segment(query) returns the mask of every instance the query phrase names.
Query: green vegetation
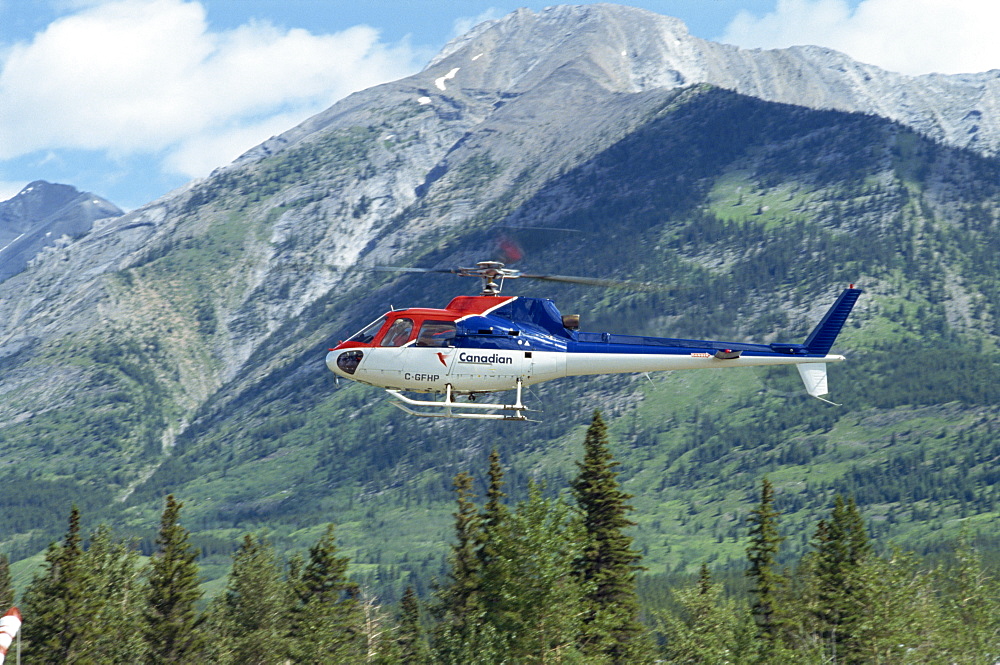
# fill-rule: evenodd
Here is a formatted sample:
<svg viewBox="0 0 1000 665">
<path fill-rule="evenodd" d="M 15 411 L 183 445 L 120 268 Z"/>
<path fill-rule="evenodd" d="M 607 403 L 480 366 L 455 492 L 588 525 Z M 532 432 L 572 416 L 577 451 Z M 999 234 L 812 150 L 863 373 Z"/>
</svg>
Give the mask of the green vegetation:
<svg viewBox="0 0 1000 665">
<path fill-rule="evenodd" d="M 283 663 L 415 665 L 445 664 L 494 665 L 681 663 L 988 663 L 1000 656 L 1000 577 L 990 572 L 965 537 L 956 545 L 953 562 L 933 567 L 898 549 L 885 556 L 877 554 L 856 501 L 836 495 L 832 511 L 816 525 L 810 548 L 790 571 L 774 575 L 773 566 L 781 541 L 773 486 L 764 479 L 757 508 L 751 514 L 745 572 L 755 582 L 749 593 L 726 595 L 703 564 L 695 585 L 660 582 L 641 608 L 635 582 L 642 558 L 630 545 L 627 496 L 619 488 L 604 421 L 596 412 L 585 436 L 583 458 L 567 491 L 547 496 L 545 488 L 532 483 L 525 501 L 507 502 L 504 470 L 496 451 L 490 454 L 485 504 L 477 506 L 470 472 L 457 473 L 454 533 L 445 582 L 429 601 L 429 630 L 425 632 L 419 596 L 408 587 L 395 619 L 348 576 L 349 558 L 341 554 L 330 524 L 307 553 L 282 561 L 267 536 L 244 534 L 226 589 L 200 613 L 195 612 L 197 566 L 185 531 L 178 522 L 182 504 L 170 497 L 162 514 L 157 551 L 145 568 L 139 569 L 136 552 L 115 540 L 107 526 L 99 526 L 84 544 L 78 510 L 72 510 L 67 535 L 49 550 L 46 567 L 25 592 L 24 657 L 31 662 L 88 663 Z M 639 623 L 640 609 L 649 623 Z"/>
<path fill-rule="evenodd" d="M 502 171 L 502 166 L 491 159 L 487 154 L 473 156 L 458 166 L 452 176 L 452 185 L 456 190 L 469 189 L 473 190 L 483 186 L 493 180 Z"/>
<path fill-rule="evenodd" d="M 0 607 L 4 608 L 8 608 L 14 604 L 16 594 L 7 557 L 0 554 Z"/>
<path fill-rule="evenodd" d="M 205 636 L 196 613 L 195 606 L 202 594 L 198 586 L 197 551 L 191 546 L 188 532 L 179 525 L 179 514 L 183 504 L 170 495 L 167 499 L 157 540 L 158 549 L 151 557 L 148 574 L 148 594 L 145 604 L 145 636 L 148 662 L 157 664 L 190 662 L 205 649 Z"/>
<path fill-rule="evenodd" d="M 750 513 L 750 542 L 747 548 L 747 557 L 750 565 L 745 574 L 753 581 L 750 590 L 752 598 L 751 609 L 757 628 L 757 636 L 771 646 L 777 638 L 778 622 L 776 617 L 777 591 L 786 582 L 776 569 L 777 565 L 777 556 L 782 538 L 779 534 L 777 523 L 778 513 L 774 508 L 774 490 L 770 482 L 765 478 L 762 483 L 761 498 L 759 505 Z M 707 575 L 704 568 L 702 574 L 703 580 L 701 588 L 704 589 L 707 582 Z"/>
<path fill-rule="evenodd" d="M 582 547 L 574 572 L 583 590 L 581 606 L 583 626 L 580 632 L 585 654 L 618 664 L 652 662 L 649 649 L 642 641 L 643 630 L 638 622 L 639 607 L 635 589 L 635 580 L 642 554 L 632 549 L 632 538 L 625 531 L 635 524 L 625 516 L 633 507 L 627 503 L 632 497 L 619 489 L 617 466 L 609 449 L 606 426 L 596 410 L 584 442 L 584 459 L 579 465 L 580 472 L 572 487 L 581 516 L 584 533 Z"/>
</svg>

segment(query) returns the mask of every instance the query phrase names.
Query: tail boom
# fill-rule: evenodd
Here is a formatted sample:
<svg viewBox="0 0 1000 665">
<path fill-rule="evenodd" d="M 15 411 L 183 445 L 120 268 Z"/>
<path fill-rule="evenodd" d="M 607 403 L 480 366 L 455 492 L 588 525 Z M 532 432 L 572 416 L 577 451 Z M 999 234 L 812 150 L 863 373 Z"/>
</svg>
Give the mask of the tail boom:
<svg viewBox="0 0 1000 665">
<path fill-rule="evenodd" d="M 824 365 L 828 362 L 838 362 L 846 359 L 840 355 L 827 355 L 821 358 L 778 354 L 762 355 L 753 355 L 745 354 L 737 358 L 721 360 L 706 354 L 702 357 L 693 355 L 666 354 L 566 353 L 565 376 L 620 373 L 635 373 L 689 369 L 719 369 L 740 367 L 815 364 Z"/>
</svg>

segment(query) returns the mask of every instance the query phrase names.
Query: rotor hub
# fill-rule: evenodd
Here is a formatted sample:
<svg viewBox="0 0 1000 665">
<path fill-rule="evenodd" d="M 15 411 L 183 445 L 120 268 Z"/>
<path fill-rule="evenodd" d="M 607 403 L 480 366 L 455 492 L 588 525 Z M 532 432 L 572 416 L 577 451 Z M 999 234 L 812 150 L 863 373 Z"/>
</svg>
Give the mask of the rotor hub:
<svg viewBox="0 0 1000 665">
<path fill-rule="evenodd" d="M 518 277 L 519 271 L 506 269 L 504 263 L 493 261 L 483 261 L 477 263 L 475 269 L 468 269 L 467 274 L 479 276 L 483 281 L 482 296 L 499 296 L 505 278 Z"/>
</svg>

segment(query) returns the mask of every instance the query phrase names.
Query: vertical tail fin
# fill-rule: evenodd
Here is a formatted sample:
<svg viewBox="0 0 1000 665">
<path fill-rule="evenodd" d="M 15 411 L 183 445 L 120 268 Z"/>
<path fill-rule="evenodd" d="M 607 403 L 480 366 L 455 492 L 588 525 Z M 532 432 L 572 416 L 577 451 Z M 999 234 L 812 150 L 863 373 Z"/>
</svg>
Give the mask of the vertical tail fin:
<svg viewBox="0 0 1000 665">
<path fill-rule="evenodd" d="M 858 298 L 863 291 L 855 288 L 851 284 L 851 288 L 845 289 L 832 306 L 821 321 L 810 334 L 803 345 L 809 355 L 827 355 L 832 347 L 835 340 L 841 331 Z"/>
</svg>

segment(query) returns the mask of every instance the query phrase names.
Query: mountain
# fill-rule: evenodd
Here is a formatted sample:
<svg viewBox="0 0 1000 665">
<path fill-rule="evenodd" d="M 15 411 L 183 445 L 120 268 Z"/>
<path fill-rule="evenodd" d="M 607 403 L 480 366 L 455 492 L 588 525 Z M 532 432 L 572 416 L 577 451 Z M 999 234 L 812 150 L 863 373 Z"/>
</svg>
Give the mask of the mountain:
<svg viewBox="0 0 1000 665">
<path fill-rule="evenodd" d="M 794 554 L 835 492 L 854 493 L 878 536 L 931 552 L 952 537 L 961 522 L 974 529 L 997 518 L 998 395 L 1000 162 L 993 154 L 990 75 L 903 78 L 815 48 L 758 53 L 695 40 L 674 20 L 628 8 L 594 5 L 516 13 L 473 29 L 417 75 L 358 93 L 196 182 L 43 254 L 30 268 L 0 283 L 5 316 L 0 319 L 0 541 L 16 560 L 38 552 L 58 533 L 73 500 L 89 520 L 106 520 L 150 543 L 162 499 L 169 491 L 187 502 L 187 520 L 215 578 L 239 534 L 265 525 L 282 550 L 313 542 L 329 520 L 362 576 L 391 598 L 407 579 L 423 586 L 438 571 L 451 523 L 450 478 L 460 470 L 483 471 L 485 456 L 496 446 L 509 468 L 507 490 L 517 499 L 533 477 L 557 492 L 574 473 L 583 428 L 596 407 L 609 419 L 625 488 L 635 495 L 636 538 L 653 573 L 740 560 L 746 516 L 762 474 L 770 476 Z M 855 282 L 867 289 L 835 349 L 851 359 L 830 371 L 837 408 L 805 397 L 794 373 L 772 370 L 569 379 L 540 386 L 530 398 L 541 423 L 426 422 L 399 414 L 375 388 L 337 384 L 322 362 L 326 349 L 393 306 L 438 306 L 477 287 L 450 276 L 399 276 L 367 270 L 377 264 L 449 267 L 488 258 L 500 233 L 516 236 L 525 249 L 524 271 L 657 281 L 676 287 L 670 293 L 611 293 L 566 285 L 516 285 L 522 294 L 553 298 L 565 311 L 583 314 L 583 330 L 763 341 L 803 338 L 844 284 Z M 980 109 L 974 141 L 951 121 Z M 981 87 L 981 98 L 945 93 L 964 86 Z M 866 99 L 881 99 L 886 115 L 862 107 Z M 908 101 L 889 105 L 882 91 Z"/>
<path fill-rule="evenodd" d="M 81 192 L 69 185 L 52 184 L 44 181 L 34 181 L 23 188 L 15 197 L 0 203 L 0 282 L 21 271 L 44 249 L 60 243 L 64 244 L 89 232 L 97 221 L 120 216 L 125 213 L 107 200 L 88 192 Z"/>
<path fill-rule="evenodd" d="M 580 73 L 608 92 L 632 94 L 705 83 L 769 101 L 876 115 L 894 120 L 936 140 L 994 156 L 1000 147 L 1000 116 L 996 107 L 1000 89 L 1000 70 L 972 74 L 907 76 L 858 62 L 836 51 L 811 45 L 772 50 L 745 49 L 692 37 L 681 20 L 639 9 L 605 4 L 581 6 L 556 6 L 537 13 L 523 8 L 501 19 L 482 23 L 446 47 L 421 74 L 406 80 L 419 84 L 418 91 L 429 101 L 439 95 L 445 106 L 457 104 L 482 116 L 496 116 L 495 111 L 521 95 Z M 247 154 L 252 159 L 310 133 L 363 105 L 384 87 L 355 95 L 361 104 L 341 104 Z"/>
</svg>

